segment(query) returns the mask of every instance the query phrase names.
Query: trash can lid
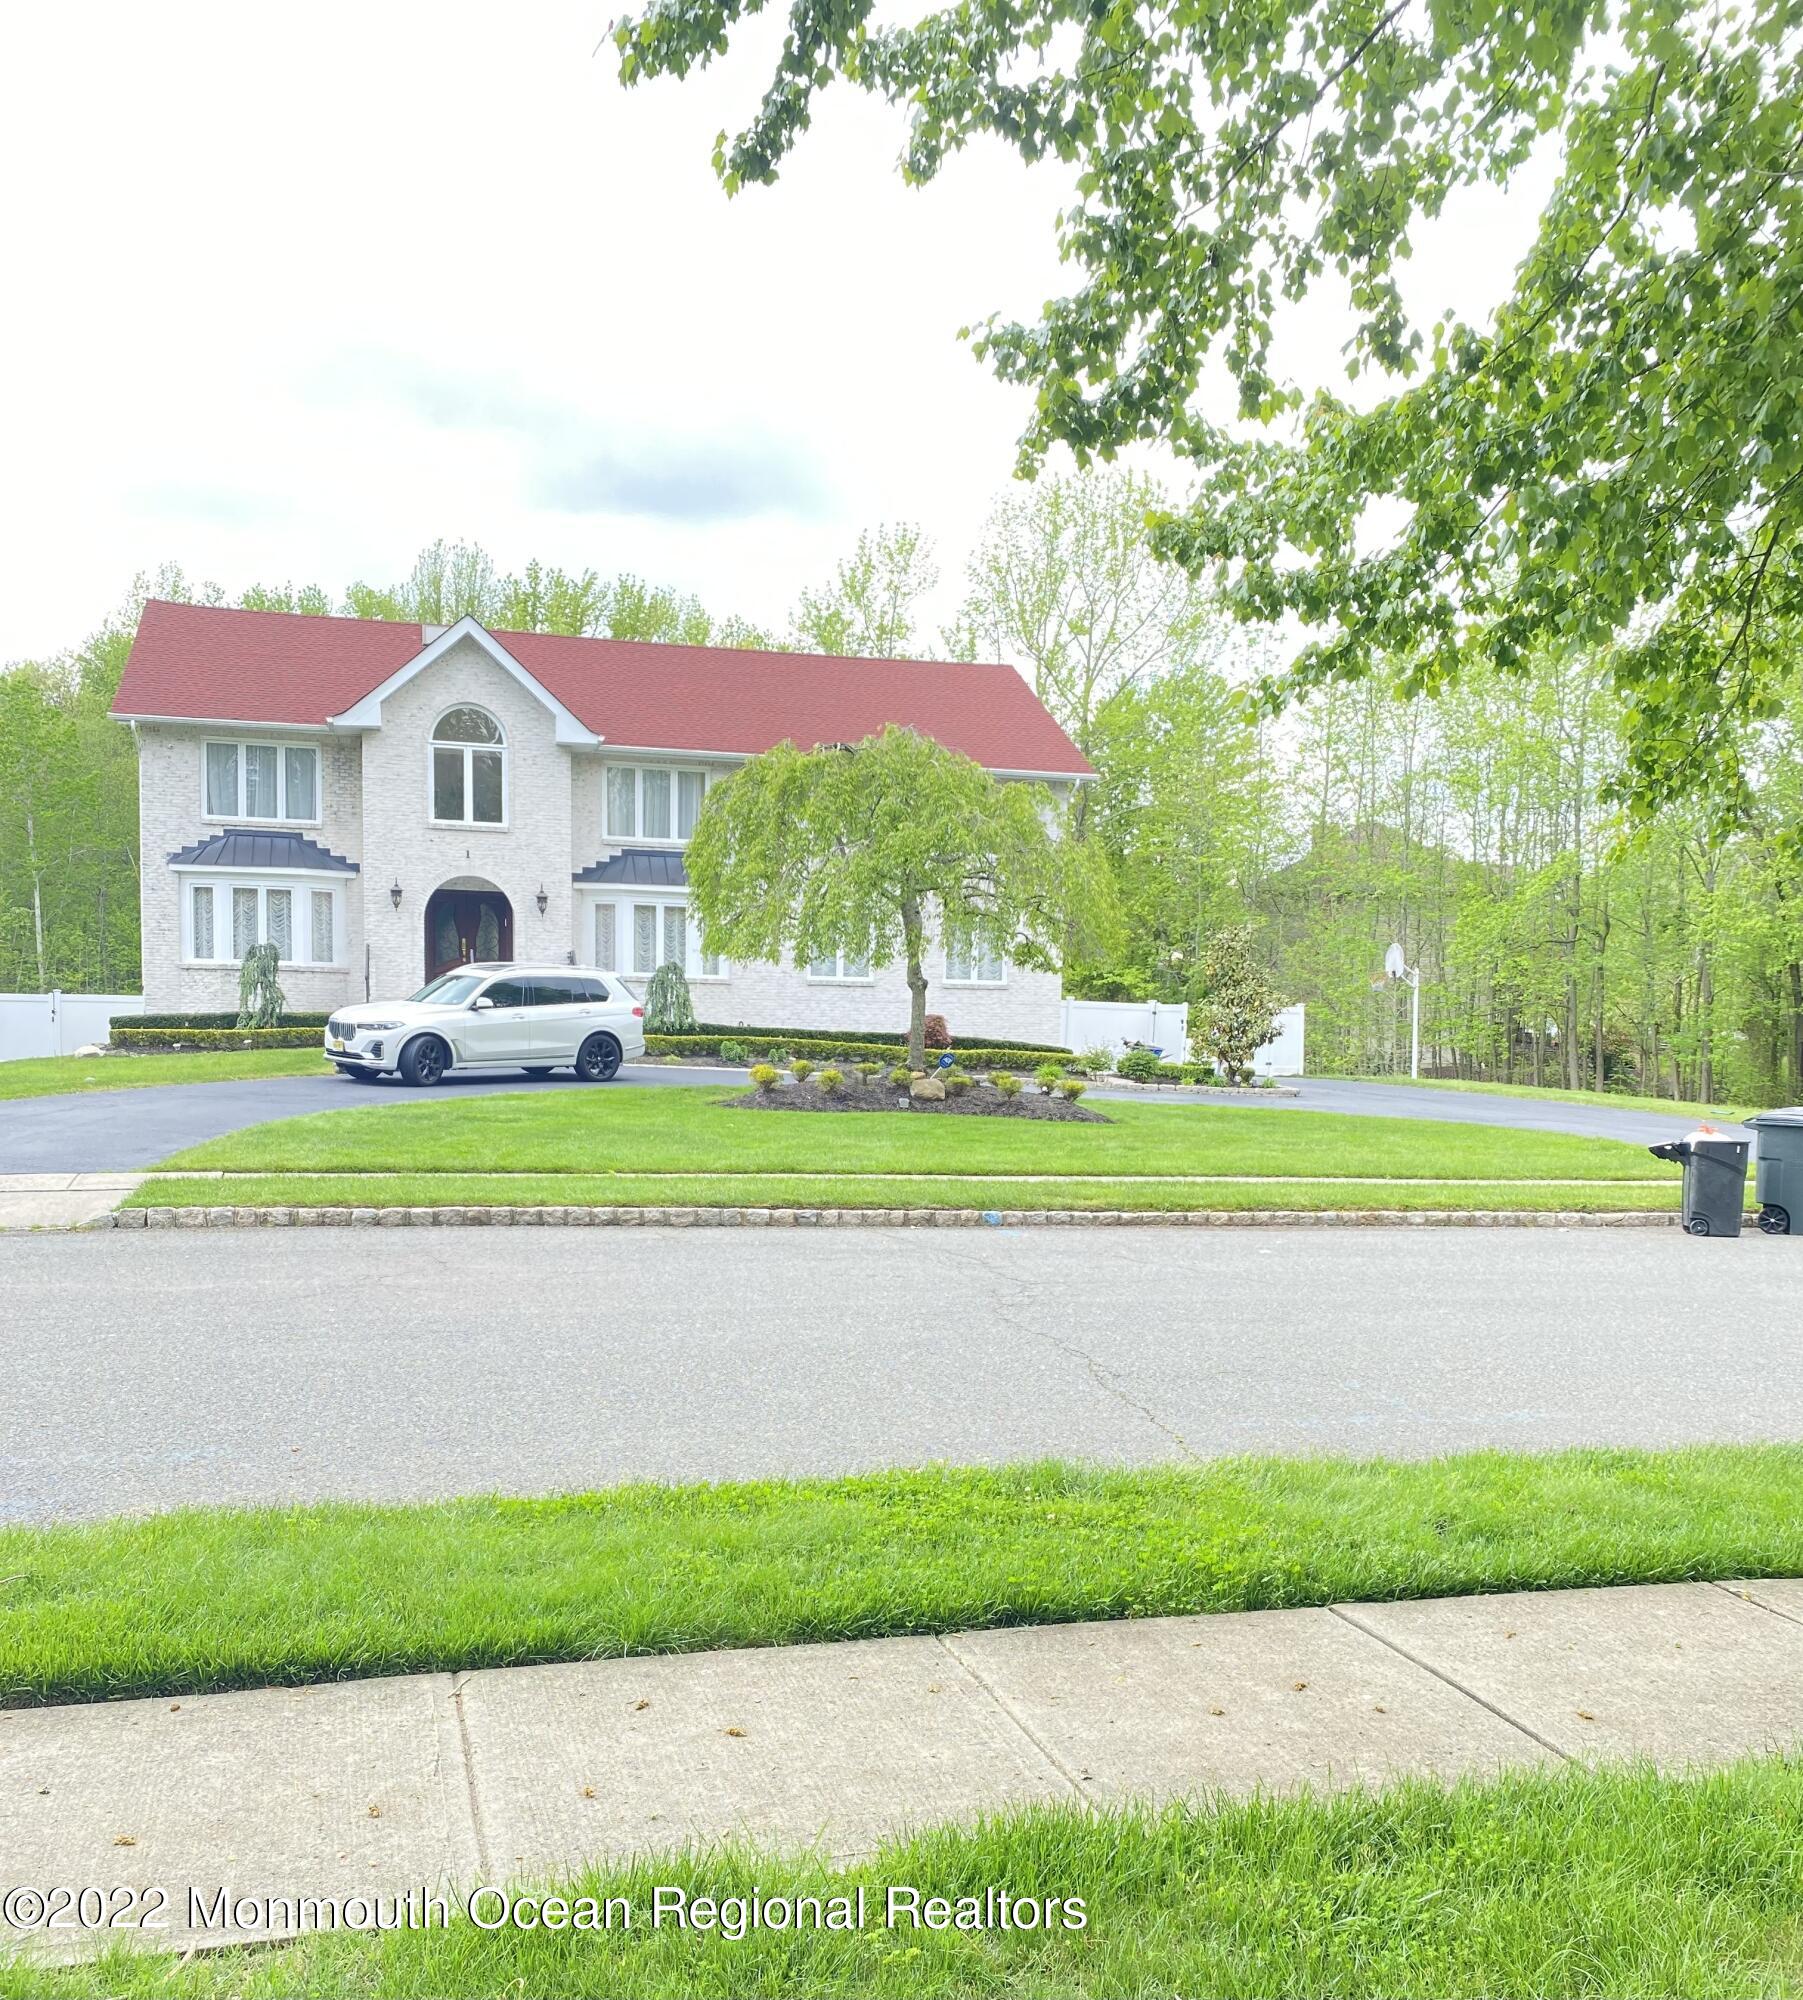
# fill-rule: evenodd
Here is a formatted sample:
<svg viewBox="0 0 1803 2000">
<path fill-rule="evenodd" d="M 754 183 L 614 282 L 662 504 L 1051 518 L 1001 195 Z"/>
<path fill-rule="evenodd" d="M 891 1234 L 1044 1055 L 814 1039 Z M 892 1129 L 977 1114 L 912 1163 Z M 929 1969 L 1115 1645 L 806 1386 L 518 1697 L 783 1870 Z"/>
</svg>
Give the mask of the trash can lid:
<svg viewBox="0 0 1803 2000">
<path fill-rule="evenodd" d="M 1791 1127 L 1803 1125 L 1803 1105 L 1766 1110 L 1743 1121 L 1750 1127 L 1773 1126 Z"/>
</svg>

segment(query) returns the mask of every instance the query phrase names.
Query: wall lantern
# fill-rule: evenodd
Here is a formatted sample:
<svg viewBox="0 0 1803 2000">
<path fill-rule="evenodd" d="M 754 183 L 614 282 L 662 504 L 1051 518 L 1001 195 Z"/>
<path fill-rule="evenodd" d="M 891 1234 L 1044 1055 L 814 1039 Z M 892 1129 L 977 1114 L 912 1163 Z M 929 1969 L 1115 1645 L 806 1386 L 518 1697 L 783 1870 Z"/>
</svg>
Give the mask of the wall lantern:
<svg viewBox="0 0 1803 2000">
<path fill-rule="evenodd" d="M 397 877 L 389 892 L 392 906 L 398 911 L 403 898 L 403 891 Z"/>
<path fill-rule="evenodd" d="M 546 890 L 541 882 L 536 897 L 536 905 L 541 918 L 547 913 L 549 898 Z"/>
</svg>

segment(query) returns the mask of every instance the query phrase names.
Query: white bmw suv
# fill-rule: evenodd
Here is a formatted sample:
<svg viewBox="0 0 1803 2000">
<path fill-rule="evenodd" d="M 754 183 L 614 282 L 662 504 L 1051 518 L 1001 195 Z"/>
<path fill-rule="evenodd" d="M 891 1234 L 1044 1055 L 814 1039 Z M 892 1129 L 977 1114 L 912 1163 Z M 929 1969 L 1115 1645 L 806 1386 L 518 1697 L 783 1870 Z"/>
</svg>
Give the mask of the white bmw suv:
<svg viewBox="0 0 1803 2000">
<path fill-rule="evenodd" d="M 435 1085 L 450 1071 L 485 1073 L 518 1068 L 535 1075 L 569 1066 L 582 1081 L 611 1081 L 623 1062 L 644 1054 L 643 1009 L 618 975 L 562 965 L 470 963 L 442 974 L 405 1001 L 369 1003 L 335 1011 L 324 1030 L 324 1054 L 346 1075 L 365 1083 L 393 1073 L 414 1087 Z"/>
</svg>

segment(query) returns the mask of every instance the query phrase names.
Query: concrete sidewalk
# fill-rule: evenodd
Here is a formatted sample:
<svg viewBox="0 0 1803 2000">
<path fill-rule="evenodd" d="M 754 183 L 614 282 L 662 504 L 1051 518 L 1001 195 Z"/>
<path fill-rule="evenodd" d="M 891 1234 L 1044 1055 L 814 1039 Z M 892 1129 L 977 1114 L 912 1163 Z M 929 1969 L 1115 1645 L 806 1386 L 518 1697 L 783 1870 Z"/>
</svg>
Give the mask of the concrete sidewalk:
<svg viewBox="0 0 1803 2000">
<path fill-rule="evenodd" d="M 41 1228 L 70 1228 L 86 1225 L 111 1211 L 146 1178 L 130 1171 L 0 1175 L 0 1231 Z"/>
<path fill-rule="evenodd" d="M 1803 1736 L 1803 1581 L 1599 1589 L 1051 1627 L 408 1677 L 291 1689 L 0 1712 L 0 1886 L 116 1885 L 166 1894 L 159 1946 L 239 1941 L 285 1928 L 257 1918 L 222 1929 L 214 1898 L 387 1896 L 570 1875 L 584 1866 L 735 1838 L 852 1861 L 910 1829 L 1043 1802 L 1094 1803 L 1354 1785 L 1633 1757 L 1684 1770 L 1793 1745 Z M 83 1939 L 64 1929 L 51 1942 L 64 1953 Z"/>
</svg>

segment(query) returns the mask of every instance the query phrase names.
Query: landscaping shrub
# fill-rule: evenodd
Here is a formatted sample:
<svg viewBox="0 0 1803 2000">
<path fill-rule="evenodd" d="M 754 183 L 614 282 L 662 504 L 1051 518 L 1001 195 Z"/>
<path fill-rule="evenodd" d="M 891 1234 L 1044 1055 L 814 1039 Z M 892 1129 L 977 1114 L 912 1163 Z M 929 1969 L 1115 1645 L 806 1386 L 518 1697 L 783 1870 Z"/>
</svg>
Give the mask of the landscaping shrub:
<svg viewBox="0 0 1803 2000">
<path fill-rule="evenodd" d="M 132 1026 L 116 1028 L 110 1038 L 115 1048 L 173 1052 L 226 1050 L 252 1048 L 322 1048 L 320 1028 L 281 1027 L 256 1029 L 199 1029 Z"/>
<path fill-rule="evenodd" d="M 907 1033 L 860 1028 L 841 1031 L 810 1027 L 698 1022 L 692 1033 L 703 1038 L 735 1037 L 749 1045 L 776 1043 L 789 1047 L 829 1042 L 838 1047 L 855 1043 L 879 1045 L 890 1058 L 906 1048 Z M 1069 1057 L 1070 1049 L 1045 1043 L 1027 1043 L 996 1037 L 981 1044 L 987 1049 L 1044 1057 Z M 220 1025 L 230 1025 L 231 1016 Z"/>
<path fill-rule="evenodd" d="M 974 1079 L 968 1072 L 957 1067 L 941 1073 L 941 1079 L 948 1094 L 954 1096 L 961 1095 L 971 1087 Z"/>
<path fill-rule="evenodd" d="M 836 1094 L 842 1087 L 845 1080 L 843 1072 L 836 1068 L 828 1066 L 819 1071 L 815 1078 L 817 1088 L 829 1095 Z"/>
<path fill-rule="evenodd" d="M 1115 1065 L 1115 1073 L 1123 1078 L 1138 1082 L 1155 1081 L 1161 1066 L 1159 1055 L 1149 1049 L 1136 1048 L 1124 1052 Z"/>
<path fill-rule="evenodd" d="M 235 1025 L 243 1030 L 278 1027 L 285 1008 L 285 996 L 279 984 L 279 948 L 273 941 L 252 945 L 243 958 L 240 969 L 240 1009 Z"/>
<path fill-rule="evenodd" d="M 1042 1093 L 1049 1096 L 1063 1079 L 1062 1067 L 1058 1063 L 1046 1062 L 1036 1068 L 1034 1075 Z"/>
<path fill-rule="evenodd" d="M 235 1026 L 238 1018 L 235 1011 L 218 1012 L 148 1013 L 120 1020 L 120 1027 L 129 1026 L 132 1030 L 174 1028 L 229 1030 Z M 294 1012 L 284 1011 L 272 1025 L 279 1028 L 306 1028 L 323 1029 L 329 1017 L 326 1013 Z"/>
<path fill-rule="evenodd" d="M 772 1049 L 764 1059 L 784 1067 L 798 1054 L 805 1054 L 816 1062 L 833 1061 L 843 1067 L 867 1058 L 882 1067 L 893 1064 L 903 1052 L 896 1046 L 875 1040 L 817 1037 L 797 1039 Z M 958 1063 L 968 1072 L 1006 1068 L 1029 1069 L 1035 1057 L 1045 1061 L 1060 1053 L 1044 1049 L 1022 1053 L 1006 1044 L 967 1047 L 958 1051 Z M 724 1055 L 726 1042 L 706 1031 L 684 1036 L 647 1035 L 648 1055 Z"/>
<path fill-rule="evenodd" d="M 720 1041 L 718 1053 L 722 1061 L 742 1065 L 748 1061 L 750 1052 L 744 1043 L 730 1039 Z"/>
<path fill-rule="evenodd" d="M 1074 1102 L 1086 1092 L 1088 1085 L 1082 1078 L 1066 1077 L 1058 1085 L 1059 1094 L 1067 1101 Z"/>
<path fill-rule="evenodd" d="M 911 1082 L 912 1072 L 905 1064 L 898 1064 L 890 1070 L 888 1079 L 891 1085 L 900 1090 L 906 1090 Z"/>
<path fill-rule="evenodd" d="M 656 967 L 646 989 L 644 1007 L 644 1025 L 646 1033 L 683 1034 L 694 1032 L 695 1020 L 688 984 L 682 966 L 671 960 Z"/>
<path fill-rule="evenodd" d="M 927 1014 L 924 1019 L 924 1045 L 928 1048 L 944 1050 L 952 1047 L 952 1039 L 945 1018 L 938 1014 Z"/>
<path fill-rule="evenodd" d="M 1008 1072 L 999 1072 L 992 1079 L 995 1087 L 1005 1100 L 1012 1100 L 1020 1096 L 1023 1086 L 1020 1077 Z"/>
<path fill-rule="evenodd" d="M 1113 1070 L 1115 1059 L 1112 1049 L 1105 1045 L 1096 1045 L 1079 1052 L 1072 1064 L 1066 1066 L 1075 1072 L 1095 1076 L 1105 1076 Z"/>
<path fill-rule="evenodd" d="M 752 1081 L 760 1093 L 768 1093 L 776 1089 L 780 1080 L 780 1072 L 769 1063 L 761 1063 L 751 1068 L 750 1075 Z"/>
<path fill-rule="evenodd" d="M 857 1062 L 854 1067 L 860 1078 L 867 1083 L 882 1071 L 883 1065 L 881 1061 L 866 1058 Z"/>
<path fill-rule="evenodd" d="M 796 1057 L 789 1064 L 790 1073 L 799 1081 L 805 1082 L 815 1067 L 813 1061 L 806 1057 Z"/>
</svg>

